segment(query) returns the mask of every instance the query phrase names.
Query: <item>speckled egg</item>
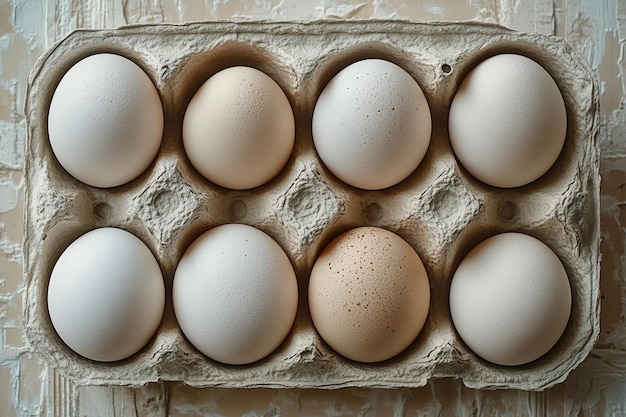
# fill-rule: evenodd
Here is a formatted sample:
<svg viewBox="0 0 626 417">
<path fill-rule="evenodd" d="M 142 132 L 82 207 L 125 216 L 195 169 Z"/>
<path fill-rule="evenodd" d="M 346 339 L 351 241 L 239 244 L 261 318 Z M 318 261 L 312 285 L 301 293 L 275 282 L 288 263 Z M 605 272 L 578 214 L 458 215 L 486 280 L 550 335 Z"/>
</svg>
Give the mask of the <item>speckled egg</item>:
<svg viewBox="0 0 626 417">
<path fill-rule="evenodd" d="M 325 86 L 316 103 L 312 120 L 312 134 L 317 153 L 328 169 L 341 180 L 355 187 L 370 190 L 377 190 L 393 186 L 407 178 L 418 166 L 426 154 L 430 141 L 432 126 L 430 108 L 422 89 L 411 75 L 398 65 L 382 59 L 366 59 L 354 63 L 344 68 Z"/>
<path fill-rule="evenodd" d="M 359 227 L 343 233 L 326 246 L 314 264 L 309 281 L 309 307 L 314 326 L 326 343 L 338 353 L 352 360 L 371 363 L 390 359 L 405 350 L 416 338 L 424 325 L 429 311 L 430 291 L 428 276 L 420 257 L 408 243 L 395 233 L 376 227 Z"/>
</svg>

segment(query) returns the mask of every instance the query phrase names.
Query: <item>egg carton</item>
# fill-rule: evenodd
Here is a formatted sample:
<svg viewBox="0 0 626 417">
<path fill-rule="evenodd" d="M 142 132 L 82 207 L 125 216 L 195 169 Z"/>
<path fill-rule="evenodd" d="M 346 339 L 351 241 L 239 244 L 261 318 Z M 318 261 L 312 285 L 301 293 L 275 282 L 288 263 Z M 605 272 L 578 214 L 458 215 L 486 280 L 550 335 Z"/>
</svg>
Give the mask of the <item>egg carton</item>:
<svg viewBox="0 0 626 417">
<path fill-rule="evenodd" d="M 25 331 L 32 346 L 46 362 L 78 384 L 141 386 L 152 381 L 181 381 L 192 386 L 304 388 L 381 387 L 421 387 L 431 379 L 453 377 L 474 388 L 542 390 L 561 382 L 588 355 L 599 334 L 599 193 L 598 96 L 594 76 L 585 60 L 560 38 L 512 31 L 499 26 L 474 22 L 326 21 L 305 22 L 201 22 L 178 25 L 138 25 L 109 30 L 76 30 L 52 47 L 36 63 L 29 80 L 26 109 L 28 124 L 24 259 L 26 289 L 24 305 Z M 299 307 L 293 328 L 281 346 L 268 357 L 249 365 L 231 366 L 212 361 L 197 351 L 185 338 L 176 322 L 172 302 L 172 282 L 175 269 L 185 249 L 201 232 L 225 223 L 244 223 L 262 229 L 279 243 L 293 263 L 299 286 Z M 325 245 L 344 230 L 365 225 L 387 228 L 404 238 L 421 255 L 432 285 L 430 311 L 421 334 L 403 353 L 385 362 L 369 364 L 350 361 L 333 352 L 316 333 L 307 306 L 307 286 L 312 265 Z M 458 337 L 451 320 L 448 297 L 452 274 L 464 255 L 480 241 L 501 231 L 521 231 L 542 240 L 559 256 L 568 274 L 572 291 L 572 316 L 559 342 L 544 357 L 525 365 L 510 367 L 495 365 L 474 355 Z M 447 116 L 454 93 L 469 70 L 484 58 L 500 53 L 522 53 L 546 67 L 561 90 L 569 118 L 565 145 L 555 165 L 539 179 L 521 188 L 503 189 L 488 186 L 472 177 L 454 158 L 447 130 Z M 47 287 L 53 266 L 64 249 L 81 234 L 104 225 L 119 227 L 134 233 L 151 249 L 162 269 L 166 292 L 165 314 L 155 336 L 142 350 L 125 360 L 109 363 L 88 360 L 71 351 L 56 334 L 47 311 Z M 53 91 L 66 71 L 80 59 L 98 52 L 113 52 L 132 59 L 150 76 L 162 97 L 165 125 L 161 148 L 155 160 L 143 174 L 126 185 L 106 189 L 90 187 L 71 177 L 54 158 L 47 136 L 47 115 Z M 319 160 L 312 142 L 311 121 L 316 99 L 332 76 L 351 63 L 366 58 L 382 58 L 398 64 L 414 77 L 425 93 L 432 113 L 432 137 L 426 156 L 414 173 L 394 187 L 375 191 L 360 190 L 340 182 Z M 228 190 L 211 184 L 194 170 L 183 150 L 181 134 L 184 111 L 194 93 L 210 75 L 234 65 L 254 66 L 272 77 L 283 89 L 293 108 L 296 125 L 295 147 L 285 168 L 270 182 L 252 190 Z"/>
</svg>

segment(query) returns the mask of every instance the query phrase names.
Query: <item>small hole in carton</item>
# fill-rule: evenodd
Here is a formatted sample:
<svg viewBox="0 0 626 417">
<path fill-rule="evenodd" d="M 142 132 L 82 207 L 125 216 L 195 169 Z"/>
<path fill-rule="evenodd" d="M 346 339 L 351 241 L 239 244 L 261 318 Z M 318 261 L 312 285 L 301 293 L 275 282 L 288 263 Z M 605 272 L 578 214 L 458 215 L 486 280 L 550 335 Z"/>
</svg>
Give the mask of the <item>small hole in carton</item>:
<svg viewBox="0 0 626 417">
<path fill-rule="evenodd" d="M 383 209 L 379 204 L 375 203 L 371 203 L 364 208 L 364 214 L 368 221 L 377 221 L 381 219 L 383 215 Z"/>
<path fill-rule="evenodd" d="M 444 63 L 441 67 L 442 72 L 446 74 L 448 74 L 452 71 L 452 67 L 448 64 L 446 64 Z"/>
<path fill-rule="evenodd" d="M 508 221 L 512 220 L 517 216 L 518 210 L 517 206 L 513 203 L 509 201 L 507 201 L 501 205 L 499 209 L 499 213 L 501 218 Z"/>
<path fill-rule="evenodd" d="M 95 204 L 93 208 L 93 213 L 95 217 L 101 220 L 109 217 L 112 211 L 112 208 L 108 203 L 104 202 L 100 202 L 96 204 Z"/>
<path fill-rule="evenodd" d="M 230 203 L 229 208 L 229 212 L 230 216 L 234 219 L 240 219 L 244 218 L 247 214 L 248 209 L 246 204 L 244 201 L 240 200 L 235 200 Z"/>
</svg>

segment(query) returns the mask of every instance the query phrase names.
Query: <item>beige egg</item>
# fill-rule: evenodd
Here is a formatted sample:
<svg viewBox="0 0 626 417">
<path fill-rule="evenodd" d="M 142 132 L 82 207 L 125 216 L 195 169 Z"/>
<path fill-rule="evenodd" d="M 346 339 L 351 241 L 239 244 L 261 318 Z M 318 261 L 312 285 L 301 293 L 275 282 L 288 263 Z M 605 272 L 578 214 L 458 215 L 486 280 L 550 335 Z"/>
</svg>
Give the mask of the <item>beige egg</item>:
<svg viewBox="0 0 626 417">
<path fill-rule="evenodd" d="M 322 252 L 314 264 L 310 277 L 308 298 L 311 316 L 315 327 L 326 343 L 338 353 L 352 360 L 363 362 L 377 362 L 389 359 L 399 354 L 411 344 L 421 331 L 429 311 L 430 291 L 428 276 L 420 257 L 408 243 L 395 233 L 377 227 L 360 227 L 348 231 L 334 239 Z"/>
<path fill-rule="evenodd" d="M 185 113 L 183 124 L 183 141 L 185 152 L 194 168 L 208 180 L 222 187 L 241 190 L 257 187 L 271 180 L 283 169 L 290 157 L 295 141 L 295 121 L 290 102 L 281 88 L 271 77 L 254 68 L 238 66 L 225 69 L 209 78 L 194 95 Z"/>
</svg>

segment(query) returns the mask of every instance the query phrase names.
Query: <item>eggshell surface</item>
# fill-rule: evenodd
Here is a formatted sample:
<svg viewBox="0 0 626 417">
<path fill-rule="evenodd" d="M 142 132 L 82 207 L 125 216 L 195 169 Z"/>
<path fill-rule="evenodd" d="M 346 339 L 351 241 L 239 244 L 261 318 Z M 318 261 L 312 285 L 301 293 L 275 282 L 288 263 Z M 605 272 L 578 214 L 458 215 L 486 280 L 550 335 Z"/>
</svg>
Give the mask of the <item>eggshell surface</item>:
<svg viewBox="0 0 626 417">
<path fill-rule="evenodd" d="M 488 361 L 501 365 L 511 366 L 525 364 L 535 360 L 547 353 L 557 342 L 566 328 L 570 315 L 572 299 L 568 276 L 559 258 L 549 247 L 534 237 L 519 233 L 502 233 L 486 239 L 469 252 L 459 265 L 453 277 L 449 294 L 451 316 L 455 327 L 462 339 L 473 352 Z"/>
<path fill-rule="evenodd" d="M 397 65 L 381 59 L 366 59 L 349 65 L 334 76 L 321 93 L 315 105 L 312 123 L 312 133 L 316 150 L 320 158 L 329 170 L 342 181 L 355 187 L 368 190 L 382 189 L 393 186 L 408 177 L 418 166 L 426 154 L 430 140 L 432 126 L 430 109 L 424 94 L 417 82 L 403 69 Z"/>
<path fill-rule="evenodd" d="M 239 66 L 225 69 L 210 77 L 195 94 L 188 105 L 183 122 L 183 142 L 186 154 L 194 167 L 208 180 L 223 187 L 240 190 L 254 188 L 267 182 L 276 176 L 286 164 L 291 154 L 295 140 L 295 121 L 290 103 L 280 86 L 270 77 L 257 69 Z"/>
<path fill-rule="evenodd" d="M 176 269 L 173 287 L 173 298 L 176 317 L 185 337 L 203 354 L 216 361 L 235 365 L 252 363 L 272 353 L 282 342 L 288 334 L 295 319 L 298 301 L 298 291 L 295 273 L 288 257 L 279 245 L 268 235 L 253 227 L 240 224 L 226 224 L 211 229 L 197 238 L 185 252 Z"/>
<path fill-rule="evenodd" d="M 363 362 L 379 362 L 396 356 L 409 346 L 419 334 L 427 318 L 430 301 L 430 288 L 427 273 L 419 256 L 409 244 L 395 233 L 376 227 L 359 227 L 343 233 L 326 246 L 314 264 L 309 281 L 309 304 L 311 316 L 315 327 L 325 342 L 338 353 L 352 360 Z"/>
<path fill-rule="evenodd" d="M 468 73 L 455 94 L 449 111 L 449 132 L 451 144 L 456 157 L 469 173 L 484 183 L 501 188 L 512 188 L 525 185 L 538 179 L 550 169 L 557 159 L 564 145 L 567 128 L 567 115 L 564 101 L 558 86 L 552 77 L 541 65 L 527 57 L 514 54 L 501 54 L 489 58 L 481 62 Z"/>
<path fill-rule="evenodd" d="M 52 151 L 63 168 L 78 180 L 92 186 L 106 188 L 119 186 L 134 179 L 147 169 L 159 150 L 163 132 L 163 112 L 159 94 L 148 75 L 134 62 L 119 55 L 103 53 L 86 57 L 70 68 L 60 81 L 53 95 L 48 116 L 48 133 Z"/>
<path fill-rule="evenodd" d="M 58 259 L 51 273 L 47 295 L 49 315 L 56 332 L 69 348 L 88 359 L 107 362 L 121 360 L 134 354 L 147 344 L 159 326 L 164 311 L 165 289 L 160 268 L 152 253 L 142 241 L 129 232 L 115 228 L 99 228 L 86 233 L 70 244 Z"/>
</svg>

